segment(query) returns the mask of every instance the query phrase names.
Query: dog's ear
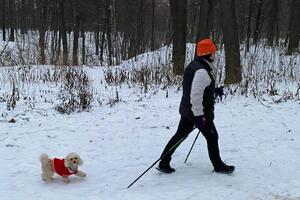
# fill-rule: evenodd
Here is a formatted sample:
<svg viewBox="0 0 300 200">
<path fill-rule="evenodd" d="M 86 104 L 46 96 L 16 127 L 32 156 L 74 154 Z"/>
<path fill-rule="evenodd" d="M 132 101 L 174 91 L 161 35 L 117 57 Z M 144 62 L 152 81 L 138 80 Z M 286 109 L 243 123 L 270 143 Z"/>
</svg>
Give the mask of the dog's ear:
<svg viewBox="0 0 300 200">
<path fill-rule="evenodd" d="M 79 166 L 83 165 L 83 161 L 79 156 L 78 158 L 78 164 Z"/>
<path fill-rule="evenodd" d="M 65 167 L 70 167 L 69 162 L 69 155 L 64 159 L 64 163 Z"/>
</svg>

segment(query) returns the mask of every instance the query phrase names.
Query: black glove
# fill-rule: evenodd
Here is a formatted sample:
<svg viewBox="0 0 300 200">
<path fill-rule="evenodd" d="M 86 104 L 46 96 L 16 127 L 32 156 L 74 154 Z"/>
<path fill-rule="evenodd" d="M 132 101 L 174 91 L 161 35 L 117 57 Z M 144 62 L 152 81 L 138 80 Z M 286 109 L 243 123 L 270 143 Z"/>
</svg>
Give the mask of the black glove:
<svg viewBox="0 0 300 200">
<path fill-rule="evenodd" d="M 225 95 L 224 92 L 224 86 L 219 86 L 221 87 L 216 87 L 215 90 L 215 98 L 218 98 L 219 97 L 221 101 L 223 99 L 221 98 Z"/>
</svg>

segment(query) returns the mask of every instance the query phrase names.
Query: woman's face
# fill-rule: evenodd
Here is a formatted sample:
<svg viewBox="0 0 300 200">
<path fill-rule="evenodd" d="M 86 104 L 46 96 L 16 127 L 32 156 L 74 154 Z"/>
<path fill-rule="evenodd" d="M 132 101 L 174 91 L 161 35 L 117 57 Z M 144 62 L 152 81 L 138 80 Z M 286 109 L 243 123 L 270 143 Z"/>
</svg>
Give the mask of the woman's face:
<svg viewBox="0 0 300 200">
<path fill-rule="evenodd" d="M 211 60 L 215 60 L 215 53 L 212 53 L 210 57 Z"/>
</svg>

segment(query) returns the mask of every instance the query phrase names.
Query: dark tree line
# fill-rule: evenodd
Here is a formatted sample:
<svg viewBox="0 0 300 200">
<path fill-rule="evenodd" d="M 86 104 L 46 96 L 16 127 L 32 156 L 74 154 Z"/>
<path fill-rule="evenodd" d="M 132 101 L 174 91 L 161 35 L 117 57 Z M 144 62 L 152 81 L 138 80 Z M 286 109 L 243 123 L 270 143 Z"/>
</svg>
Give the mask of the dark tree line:
<svg viewBox="0 0 300 200">
<path fill-rule="evenodd" d="M 94 43 L 94 54 L 103 62 L 106 58 L 109 65 L 113 65 L 147 51 L 154 50 L 162 46 L 173 43 L 174 74 L 181 74 L 183 70 L 186 42 L 195 42 L 206 37 L 212 37 L 217 44 L 225 44 L 226 64 L 226 82 L 231 83 L 240 81 L 239 44 L 245 44 L 248 52 L 251 45 L 258 45 L 263 39 L 270 46 L 279 45 L 282 40 L 289 54 L 299 50 L 299 38 L 300 0 L 294 0 L 121 0 L 0 0 L 0 27 L 3 41 L 15 41 L 17 37 L 21 37 L 32 32 L 39 32 L 40 64 L 48 63 L 55 64 L 61 58 L 63 65 L 75 65 L 84 64 L 88 56 L 85 50 L 89 41 Z M 51 49 L 50 59 L 45 57 L 45 48 Z M 82 59 L 78 59 L 79 53 Z"/>
</svg>

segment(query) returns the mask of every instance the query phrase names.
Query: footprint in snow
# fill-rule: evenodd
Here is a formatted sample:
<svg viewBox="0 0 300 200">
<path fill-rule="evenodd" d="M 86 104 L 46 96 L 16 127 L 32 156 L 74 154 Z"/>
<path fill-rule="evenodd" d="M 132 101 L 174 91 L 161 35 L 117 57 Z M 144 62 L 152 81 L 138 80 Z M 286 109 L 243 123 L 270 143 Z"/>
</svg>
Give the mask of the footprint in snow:
<svg viewBox="0 0 300 200">
<path fill-rule="evenodd" d="M 8 144 L 4 145 L 9 148 L 10 146 L 10 148 L 15 147 L 21 147 L 18 145 Z"/>
</svg>

